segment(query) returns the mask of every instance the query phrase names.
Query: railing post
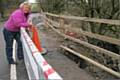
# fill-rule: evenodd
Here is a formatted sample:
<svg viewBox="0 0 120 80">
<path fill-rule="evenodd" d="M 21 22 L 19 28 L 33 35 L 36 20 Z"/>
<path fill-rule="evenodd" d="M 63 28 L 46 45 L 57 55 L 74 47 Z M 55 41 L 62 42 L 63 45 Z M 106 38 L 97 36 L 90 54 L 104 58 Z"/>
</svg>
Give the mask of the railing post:
<svg viewBox="0 0 120 80">
<path fill-rule="evenodd" d="M 59 22 L 59 26 L 63 34 L 65 31 L 67 30 L 63 27 L 65 26 L 64 23 L 64 19 L 60 17 Z"/>
<path fill-rule="evenodd" d="M 47 19 L 45 14 L 43 14 L 43 20 L 44 18 L 43 23 L 44 21 L 44 26 L 47 28 L 49 28 Z"/>
</svg>

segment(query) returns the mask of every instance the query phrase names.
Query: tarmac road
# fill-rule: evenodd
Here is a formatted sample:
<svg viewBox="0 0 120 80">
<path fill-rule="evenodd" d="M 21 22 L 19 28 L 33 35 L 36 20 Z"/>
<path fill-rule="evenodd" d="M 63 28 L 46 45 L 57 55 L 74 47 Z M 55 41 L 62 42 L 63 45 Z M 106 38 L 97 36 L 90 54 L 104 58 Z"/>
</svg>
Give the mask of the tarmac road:
<svg viewBox="0 0 120 80">
<path fill-rule="evenodd" d="M 10 68 L 7 62 L 6 57 L 5 48 L 5 44 L 2 31 L 3 29 L 3 23 L 0 22 L 0 80 L 9 80 L 10 75 L 9 72 L 10 74 L 10 69 L 8 68 Z"/>
<path fill-rule="evenodd" d="M 3 24 L 5 24 L 0 22 L 0 80 L 10 80 L 10 66 L 7 61 L 6 57 L 5 48 L 5 44 L 3 35 L 2 30 L 3 32 Z M 17 80 L 28 80 L 28 77 L 26 69 L 24 63 L 20 64 L 19 62 L 18 65 L 16 67 L 17 71 L 16 69 L 17 73 Z"/>
</svg>

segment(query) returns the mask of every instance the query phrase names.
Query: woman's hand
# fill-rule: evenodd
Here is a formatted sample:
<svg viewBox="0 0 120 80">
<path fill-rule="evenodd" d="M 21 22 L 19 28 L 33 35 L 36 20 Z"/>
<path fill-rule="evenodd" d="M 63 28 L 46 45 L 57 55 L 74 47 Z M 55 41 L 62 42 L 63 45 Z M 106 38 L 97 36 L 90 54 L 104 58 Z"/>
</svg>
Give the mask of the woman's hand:
<svg viewBox="0 0 120 80">
<path fill-rule="evenodd" d="M 34 26 L 35 28 L 35 25 L 31 23 L 29 23 L 29 26 L 28 28 L 31 32 Z"/>
</svg>

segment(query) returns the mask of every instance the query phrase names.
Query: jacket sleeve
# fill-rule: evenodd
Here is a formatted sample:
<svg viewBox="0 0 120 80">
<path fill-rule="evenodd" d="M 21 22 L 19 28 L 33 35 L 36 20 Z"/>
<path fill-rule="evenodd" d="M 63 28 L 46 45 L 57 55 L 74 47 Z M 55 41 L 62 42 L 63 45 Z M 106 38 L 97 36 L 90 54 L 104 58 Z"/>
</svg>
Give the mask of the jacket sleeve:
<svg viewBox="0 0 120 80">
<path fill-rule="evenodd" d="M 16 27 L 28 27 L 30 25 L 27 23 L 27 19 L 25 22 L 24 17 L 23 15 L 18 13 L 14 13 L 11 17 L 12 17 L 13 22 Z"/>
</svg>

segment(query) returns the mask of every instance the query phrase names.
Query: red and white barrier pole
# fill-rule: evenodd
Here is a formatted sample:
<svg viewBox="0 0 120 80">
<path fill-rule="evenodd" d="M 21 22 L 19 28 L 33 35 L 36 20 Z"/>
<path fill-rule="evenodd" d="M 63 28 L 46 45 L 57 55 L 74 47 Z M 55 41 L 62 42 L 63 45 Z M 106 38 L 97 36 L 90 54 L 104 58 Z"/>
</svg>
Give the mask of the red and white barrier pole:
<svg viewBox="0 0 120 80">
<path fill-rule="evenodd" d="M 38 73 L 40 73 L 39 76 L 40 76 L 39 79 L 50 80 L 63 80 L 60 76 L 47 62 L 40 53 L 38 49 L 36 47 L 33 42 L 30 38 L 26 32 L 24 28 L 21 28 L 21 33 L 22 39 L 23 37 L 28 45 L 29 49 L 31 52 L 30 54 L 32 54 L 34 59 L 38 66 L 38 67 L 43 71 Z"/>
</svg>

